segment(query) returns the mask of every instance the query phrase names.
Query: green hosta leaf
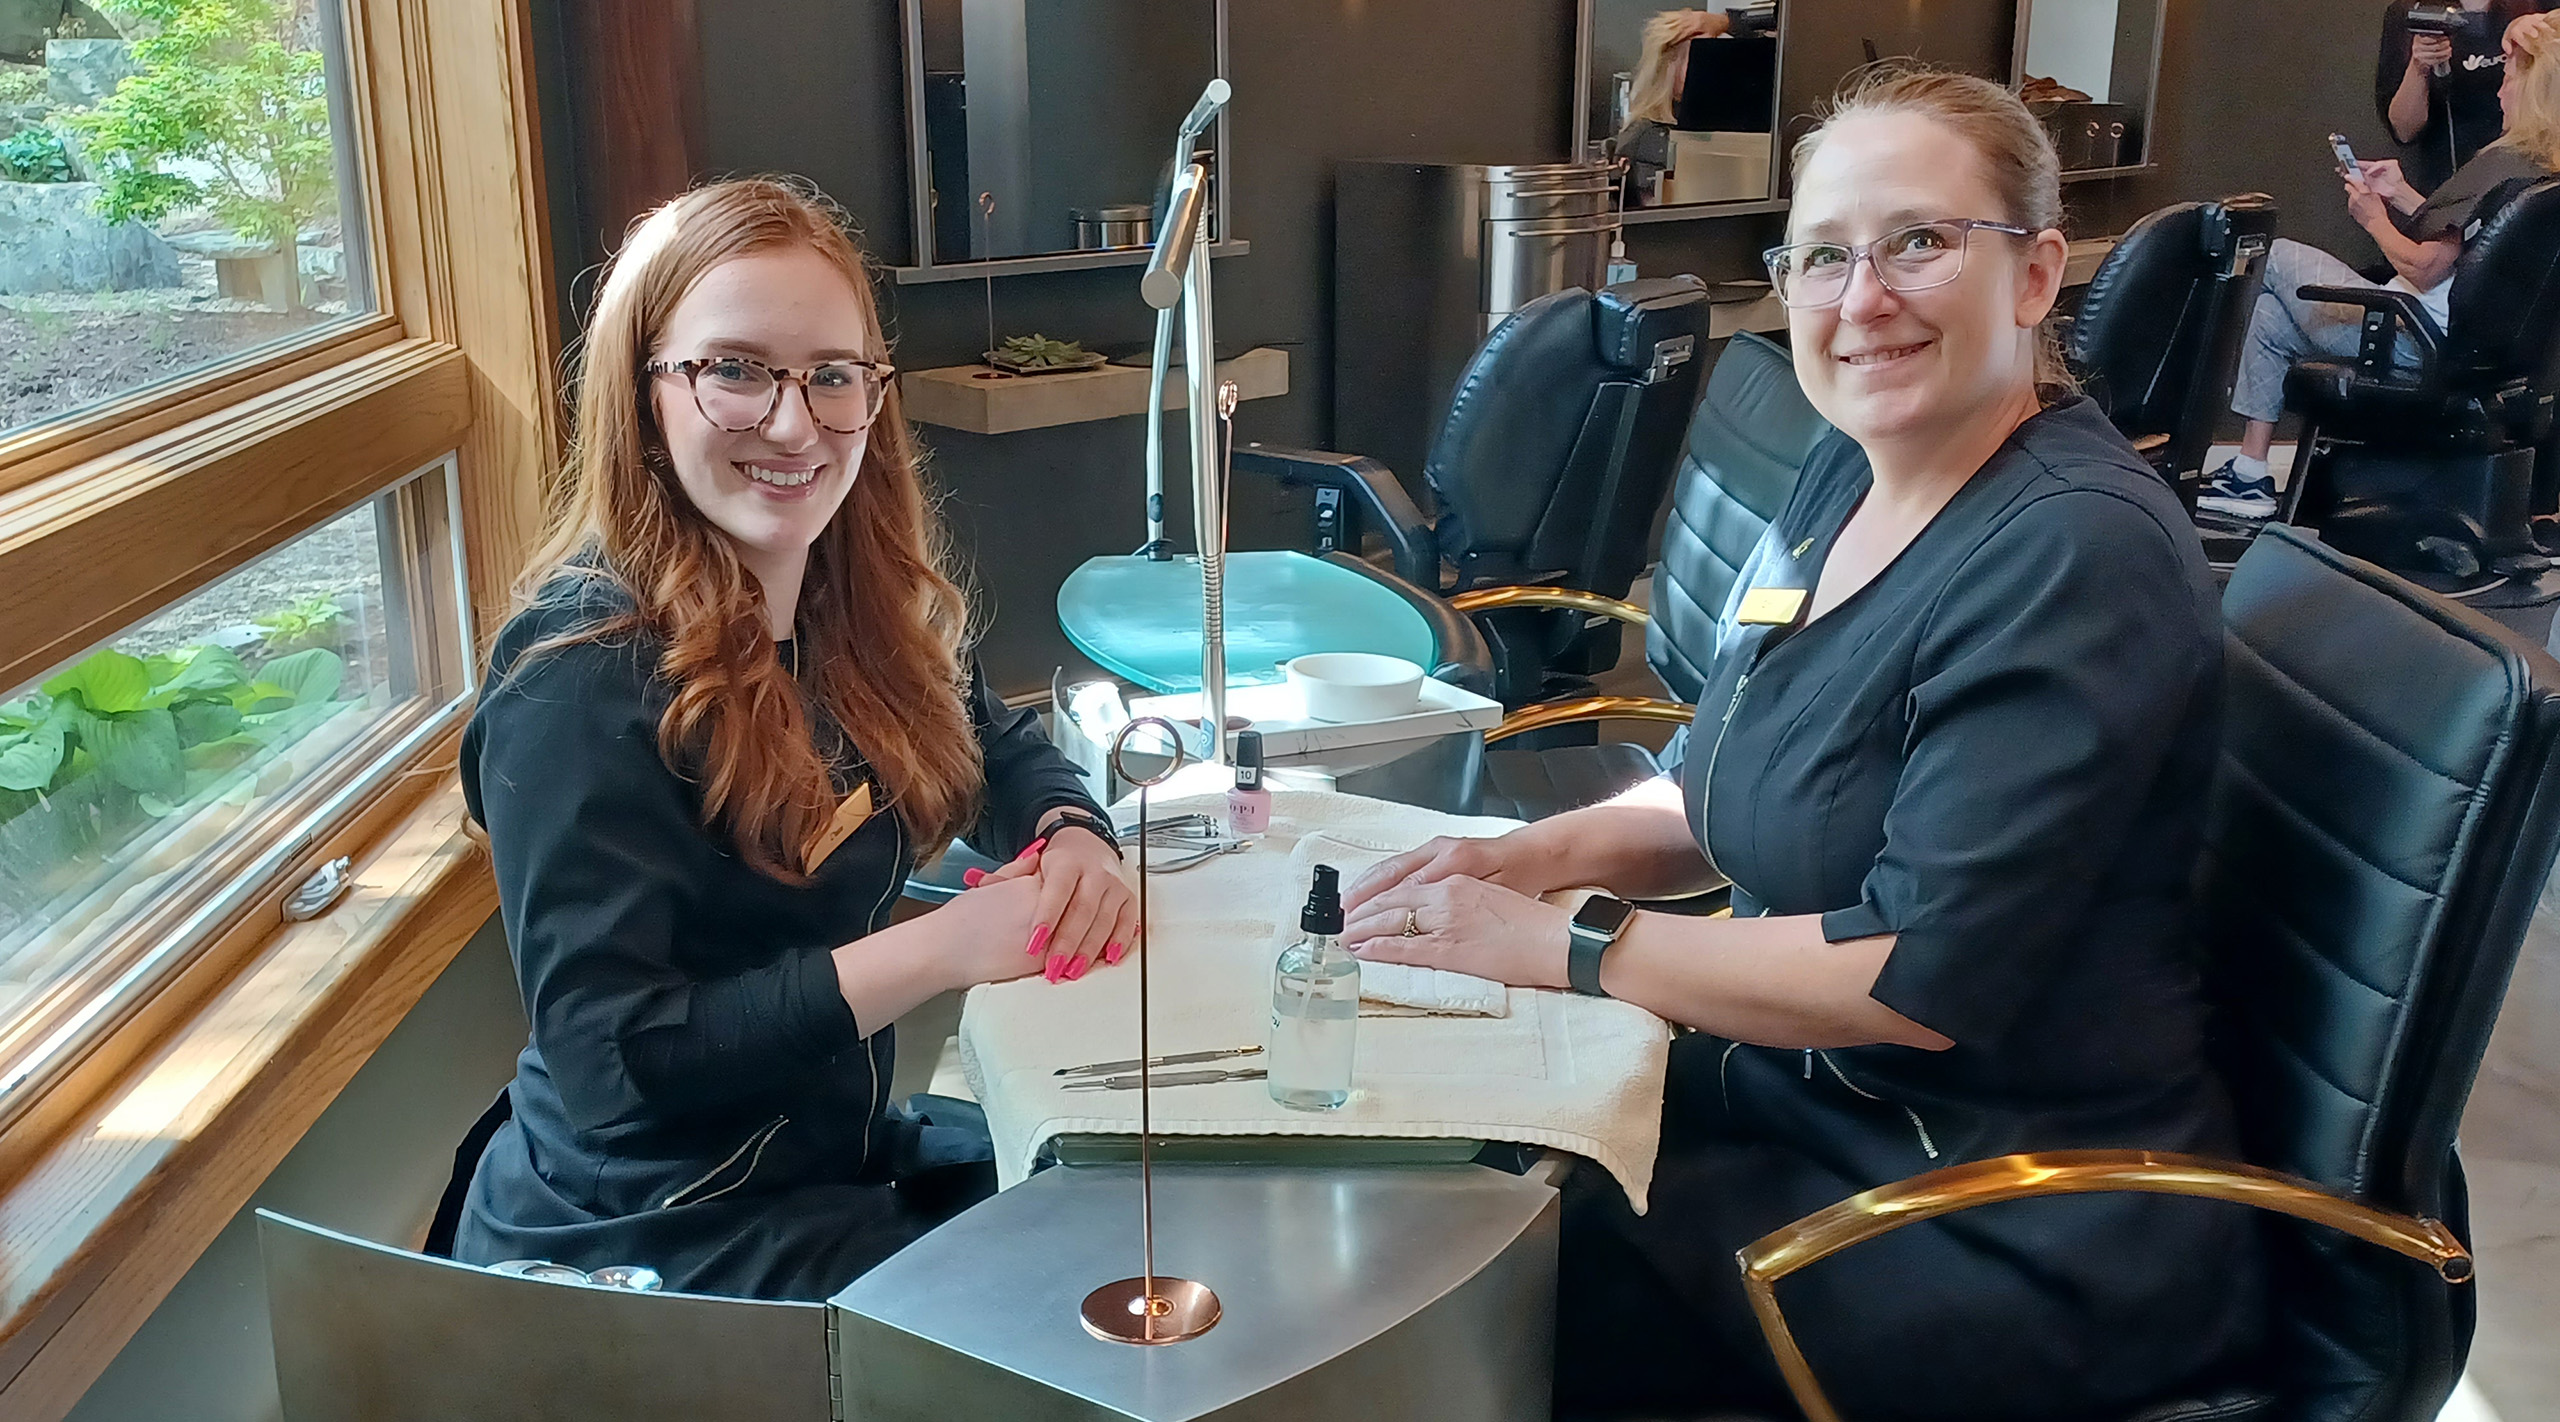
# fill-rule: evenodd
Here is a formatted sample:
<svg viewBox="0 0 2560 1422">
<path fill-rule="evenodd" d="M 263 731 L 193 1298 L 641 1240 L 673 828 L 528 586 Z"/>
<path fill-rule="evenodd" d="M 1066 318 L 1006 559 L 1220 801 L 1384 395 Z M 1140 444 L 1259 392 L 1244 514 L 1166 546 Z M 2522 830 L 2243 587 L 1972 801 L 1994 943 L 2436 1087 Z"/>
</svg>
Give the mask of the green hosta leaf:
<svg viewBox="0 0 2560 1422">
<path fill-rule="evenodd" d="M 0 789 L 16 791 L 38 791 L 49 785 L 63 758 L 64 738 L 61 729 L 47 726 L 31 731 L 0 737 Z"/>
<path fill-rule="evenodd" d="M 59 698 L 77 692 L 86 710 L 101 715 L 132 711 L 142 707 L 151 690 L 149 674 L 141 659 L 120 652 L 104 650 L 94 653 L 62 674 L 42 684 L 45 694 Z"/>
<path fill-rule="evenodd" d="M 343 661 L 337 654 L 324 648 L 313 648 L 268 662 L 258 673 L 259 684 L 270 684 L 298 707 L 333 700 L 337 696 L 343 677 Z"/>
<path fill-rule="evenodd" d="M 252 681 L 249 672 L 238 656 L 227 648 L 209 646 L 197 650 L 172 679 L 158 684 L 159 694 L 172 697 L 184 693 L 196 693 L 227 697 Z"/>
<path fill-rule="evenodd" d="M 177 813 L 182 806 L 180 802 L 171 801 L 150 793 L 144 793 L 138 796 L 138 803 L 144 812 L 154 818 L 166 818 Z"/>
<path fill-rule="evenodd" d="M 81 741 L 110 779 L 133 790 L 174 799 L 183 794 L 184 766 L 175 719 L 167 709 L 145 709 L 112 716 L 83 715 L 77 726 Z"/>
<path fill-rule="evenodd" d="M 234 735 L 242 727 L 242 713 L 227 701 L 195 700 L 174 707 L 172 711 L 181 745 L 192 746 L 214 742 Z"/>
</svg>

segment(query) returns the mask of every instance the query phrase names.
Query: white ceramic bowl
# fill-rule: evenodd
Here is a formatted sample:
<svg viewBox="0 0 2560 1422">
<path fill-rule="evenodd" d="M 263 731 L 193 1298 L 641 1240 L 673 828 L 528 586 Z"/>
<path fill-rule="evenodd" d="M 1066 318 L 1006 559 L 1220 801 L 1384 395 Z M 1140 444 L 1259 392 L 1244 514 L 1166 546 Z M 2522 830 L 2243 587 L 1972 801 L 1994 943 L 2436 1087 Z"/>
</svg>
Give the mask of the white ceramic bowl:
<svg viewBox="0 0 2560 1422">
<path fill-rule="evenodd" d="M 1409 713 L 1418 706 L 1424 669 L 1409 661 L 1386 655 L 1366 653 L 1330 653 L 1301 656 L 1284 664 L 1290 684 L 1299 691 L 1306 714 L 1313 720 L 1336 723 L 1377 721 Z"/>
</svg>

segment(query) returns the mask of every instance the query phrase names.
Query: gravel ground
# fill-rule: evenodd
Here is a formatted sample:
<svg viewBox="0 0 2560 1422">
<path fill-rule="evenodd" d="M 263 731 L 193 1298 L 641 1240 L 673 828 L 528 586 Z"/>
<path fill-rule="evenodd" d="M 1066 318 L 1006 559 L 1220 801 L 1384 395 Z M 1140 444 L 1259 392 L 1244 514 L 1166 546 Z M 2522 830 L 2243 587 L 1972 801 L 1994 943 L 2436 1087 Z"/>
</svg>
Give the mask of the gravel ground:
<svg viewBox="0 0 2560 1422">
<path fill-rule="evenodd" d="M 289 313 L 272 311 L 254 303 L 217 297 L 211 259 L 181 254 L 179 286 L 123 292 L 0 296 L 0 433 L 16 429 L 152 384 L 337 319 L 346 313 L 340 303 Z"/>
</svg>

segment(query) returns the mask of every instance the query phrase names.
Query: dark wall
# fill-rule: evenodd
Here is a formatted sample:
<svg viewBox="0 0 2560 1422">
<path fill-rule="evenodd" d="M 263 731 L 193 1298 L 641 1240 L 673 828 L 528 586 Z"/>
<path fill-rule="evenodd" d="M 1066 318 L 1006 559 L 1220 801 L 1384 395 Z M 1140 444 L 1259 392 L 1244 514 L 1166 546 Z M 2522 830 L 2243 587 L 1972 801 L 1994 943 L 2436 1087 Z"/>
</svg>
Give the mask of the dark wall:
<svg viewBox="0 0 2560 1422">
<path fill-rule="evenodd" d="M 1483 0 L 1455 24 L 1450 9 L 1391 0 L 1230 0 L 1230 75 L 1236 88 L 1226 182 L 1235 202 L 1232 229 L 1253 251 L 1218 263 L 1216 299 L 1222 346 L 1281 345 L 1291 352 L 1291 394 L 1242 406 L 1240 439 L 1321 444 L 1329 426 L 1331 166 L 1339 157 L 1395 155 L 1446 161 L 1554 160 L 1566 149 L 1573 0 Z M 897 7 L 883 0 L 726 0 L 701 15 L 710 171 L 796 170 L 818 182 L 862 222 L 871 251 L 886 265 L 912 260 Z M 944 510 L 981 593 L 985 657 L 999 686 L 1017 693 L 1045 685 L 1055 665 L 1079 665 L 1055 625 L 1056 587 L 1086 557 L 1130 551 L 1142 538 L 1143 419 L 1132 417 L 990 438 L 924 426 L 933 475 L 949 498 Z M 1136 295 L 1136 268 L 1000 278 L 994 290 L 998 334 L 1038 331 L 1096 346 L 1140 346 L 1152 336 L 1152 314 Z M 896 286 L 884 276 L 882 290 L 901 367 L 923 368 L 971 362 L 986 339 L 985 287 L 978 281 Z M 1259 486 L 1239 485 L 1232 496 L 1231 537 L 1236 546 L 1279 546 L 1298 537 L 1303 506 Z M 1188 543 L 1188 497 L 1169 496 L 1168 521 Z M 1179 431 L 1169 427 L 1176 487 L 1182 485 Z"/>
<path fill-rule="evenodd" d="M 1236 85 L 1226 183 L 1234 197 L 1233 230 L 1253 251 L 1218 263 L 1217 302 L 1224 345 L 1281 344 L 1292 353 L 1291 394 L 1243 406 L 1241 438 L 1322 445 L 1330 432 L 1331 165 L 1349 156 L 1508 163 L 1562 158 L 1569 136 L 1574 0 L 1477 0 L 1464 6 L 1393 0 L 1230 0 L 1230 75 Z M 2243 6 L 2170 6 L 2151 175 L 2071 185 L 2066 196 L 2075 235 L 2115 232 L 2163 202 L 2259 188 L 2278 197 L 2286 231 L 2363 263 L 2373 251 L 2346 220 L 2321 138 L 2338 127 L 2363 151 L 2386 152 L 2369 93 L 2380 0 L 2253 0 Z M 700 12 L 706 172 L 796 171 L 810 176 L 855 214 L 884 265 L 912 261 L 897 5 L 887 0 L 725 0 Z M 1054 624 L 1056 586 L 1085 557 L 1131 549 L 1141 538 L 1143 420 L 1131 418 L 992 437 L 925 428 L 948 519 L 982 596 L 987 663 L 1009 693 L 1038 688 L 1057 664 L 1079 665 Z M 998 334 L 1038 331 L 1099 346 L 1138 346 L 1152 331 L 1130 268 L 999 279 L 993 293 Z M 1875 37 L 1880 49 L 2007 65 L 1984 25 L 1881 0 L 1795 0 L 1799 56 Z M 979 281 L 899 287 L 882 278 L 899 365 L 922 368 L 972 361 L 987 335 L 986 291 Z M 1647 274 L 1749 275 L 1783 229 L 1783 216 L 1642 225 L 1628 229 L 1628 250 Z M 1295 502 L 1250 483 L 1233 491 L 1232 542 L 1245 547 L 1294 543 L 1304 514 Z M 1188 533 L 1188 501 L 1176 492 L 1167 520 Z"/>
</svg>

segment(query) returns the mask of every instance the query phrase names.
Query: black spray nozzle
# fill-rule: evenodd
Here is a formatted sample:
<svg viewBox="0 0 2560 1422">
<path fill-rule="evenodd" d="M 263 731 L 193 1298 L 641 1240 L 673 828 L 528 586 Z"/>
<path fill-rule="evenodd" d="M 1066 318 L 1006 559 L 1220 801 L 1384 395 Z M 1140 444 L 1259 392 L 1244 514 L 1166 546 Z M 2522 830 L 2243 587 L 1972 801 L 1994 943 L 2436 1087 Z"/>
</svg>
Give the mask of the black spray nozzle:
<svg viewBox="0 0 2560 1422">
<path fill-rule="evenodd" d="M 1308 898 L 1302 914 L 1301 926 L 1303 931 L 1314 934 L 1339 935 L 1344 927 L 1344 916 L 1339 893 L 1338 872 L 1332 865 L 1317 864 L 1313 870 L 1313 880 Z"/>
</svg>

